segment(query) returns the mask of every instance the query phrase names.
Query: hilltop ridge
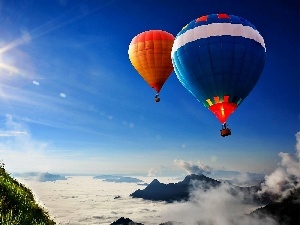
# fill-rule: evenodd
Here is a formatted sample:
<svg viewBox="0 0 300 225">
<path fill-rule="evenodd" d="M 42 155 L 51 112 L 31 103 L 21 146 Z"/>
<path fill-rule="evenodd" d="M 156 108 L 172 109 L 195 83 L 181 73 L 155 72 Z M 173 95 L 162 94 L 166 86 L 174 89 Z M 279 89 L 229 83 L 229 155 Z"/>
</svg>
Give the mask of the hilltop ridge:
<svg viewBox="0 0 300 225">
<path fill-rule="evenodd" d="M 22 225 L 54 225 L 56 224 L 50 217 L 48 213 L 45 209 L 38 205 L 34 198 L 34 196 L 30 189 L 25 186 L 12 177 L 6 172 L 4 168 L 4 164 L 0 162 L 0 224 L 7 225 L 11 225 L 15 224 Z"/>
</svg>

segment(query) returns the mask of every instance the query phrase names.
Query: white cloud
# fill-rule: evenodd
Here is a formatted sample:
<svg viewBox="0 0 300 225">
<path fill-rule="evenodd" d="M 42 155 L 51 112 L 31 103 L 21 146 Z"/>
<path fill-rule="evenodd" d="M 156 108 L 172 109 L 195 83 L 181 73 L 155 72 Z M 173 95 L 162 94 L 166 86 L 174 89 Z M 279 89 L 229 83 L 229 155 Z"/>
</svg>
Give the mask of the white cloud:
<svg viewBox="0 0 300 225">
<path fill-rule="evenodd" d="M 195 164 L 191 162 L 187 162 L 183 160 L 179 159 L 181 160 L 175 160 L 173 161 L 176 166 L 185 171 L 189 174 L 195 174 L 200 175 L 204 173 L 210 173 L 212 170 L 212 168 L 204 164 L 199 161 Z"/>
<path fill-rule="evenodd" d="M 280 152 L 278 155 L 282 158 L 276 169 L 270 174 L 265 177 L 265 182 L 261 186 L 262 189 L 261 194 L 266 193 L 271 193 L 276 194 L 284 197 L 292 189 L 300 186 L 300 131 L 296 135 L 296 152 L 295 156 L 289 155 L 291 154 Z"/>
<path fill-rule="evenodd" d="M 297 142 L 296 145 L 296 155 L 299 160 L 300 158 L 300 132 L 297 132 L 296 137 Z"/>
<path fill-rule="evenodd" d="M 219 188 L 210 190 L 205 192 L 195 188 L 192 193 L 192 197 L 190 202 L 168 204 L 163 202 L 146 201 L 138 198 L 131 198 L 129 195 L 136 190 L 141 187 L 136 184 L 130 183 L 115 183 L 107 182 L 87 176 L 74 176 L 64 180 L 53 182 L 22 181 L 30 188 L 31 188 L 41 203 L 49 210 L 50 214 L 58 224 L 74 224 L 83 225 L 99 224 L 108 225 L 122 216 L 146 225 L 157 225 L 163 222 L 172 221 L 182 222 L 186 225 L 198 224 L 195 221 L 201 221 L 201 224 L 228 225 L 276 225 L 271 219 L 259 220 L 253 218 L 241 217 L 246 213 L 251 212 L 255 206 L 242 204 L 242 194 L 235 197 L 228 193 L 228 186 L 224 185 Z M 146 182 L 150 182 L 153 178 L 145 177 L 136 177 Z M 167 182 L 170 178 L 165 177 L 162 182 Z M 115 198 L 115 196 L 120 196 L 120 198 Z"/>
<path fill-rule="evenodd" d="M 23 43 L 26 44 L 24 43 L 29 43 L 32 39 L 32 37 L 30 33 L 26 30 L 22 30 L 22 35 Z"/>
<path fill-rule="evenodd" d="M 5 164 L 8 171 L 22 171 L 24 172 L 36 170 L 41 171 L 46 171 L 51 169 L 51 162 L 53 158 L 48 154 L 46 150 L 49 146 L 48 142 L 38 141 L 31 137 L 31 135 L 29 131 L 24 124 L 18 123 L 14 121 L 12 115 L 7 114 L 6 117 L 6 121 L 5 125 L 6 131 L 1 131 L 0 136 L 2 139 L 0 143 L 0 154 L 1 158 Z"/>
<path fill-rule="evenodd" d="M 229 193 L 229 186 L 223 183 L 220 187 L 216 188 L 212 188 L 206 191 L 201 190 L 196 188 L 192 190 L 190 200 L 189 202 L 180 203 L 176 203 L 168 206 L 165 214 L 162 218 L 167 221 L 175 221 L 184 223 L 185 225 L 196 224 L 211 225 L 209 224 L 218 225 L 248 225 L 252 224 L 259 225 L 276 225 L 275 221 L 267 217 L 265 220 L 260 220 L 256 218 L 244 217 L 244 215 L 249 213 L 256 208 L 255 206 L 246 204 L 244 204 L 242 199 L 243 195 L 241 194 L 234 196 Z"/>
<path fill-rule="evenodd" d="M 162 222 L 161 217 L 161 213 L 166 209 L 166 204 L 162 202 L 152 202 L 130 197 L 129 195 L 136 190 L 141 187 L 136 184 L 128 183 L 117 183 L 105 182 L 101 180 L 86 176 L 75 176 L 63 181 L 49 182 L 23 181 L 28 187 L 32 189 L 41 204 L 45 206 L 57 224 L 73 224 L 84 225 L 99 224 L 108 225 L 122 216 L 132 219 L 133 221 L 143 223 L 149 225 L 157 225 Z M 115 199 L 118 194 L 121 197 Z M 138 177 L 140 179 L 144 178 Z"/>
<path fill-rule="evenodd" d="M 16 122 L 16 119 L 11 115 L 7 115 L 6 118 L 5 128 L 3 128 L 2 137 L 0 132 L 0 159 L 5 163 L 7 171 L 12 172 L 30 172 L 34 171 L 55 173 L 60 172 L 68 173 L 93 174 L 98 171 L 102 171 L 105 173 L 114 171 L 116 173 L 123 173 L 136 171 L 136 165 L 131 163 L 129 164 L 120 158 L 112 161 L 107 152 L 109 148 L 100 147 L 95 151 L 88 149 L 91 154 L 86 154 L 87 150 L 79 148 L 74 149 L 70 148 L 58 149 L 56 147 L 52 142 L 39 140 L 32 136 L 26 125 L 20 122 Z"/>
<path fill-rule="evenodd" d="M 0 137 L 10 137 L 23 135 L 27 135 L 27 132 L 23 131 L 0 131 Z"/>
<path fill-rule="evenodd" d="M 38 86 L 39 84 L 40 83 L 34 80 L 32 83 L 33 83 L 33 84 Z"/>
<path fill-rule="evenodd" d="M 151 177 L 156 176 L 157 172 L 155 168 L 150 168 L 148 171 L 148 172 L 147 176 Z"/>
<path fill-rule="evenodd" d="M 229 191 L 229 187 L 223 183 L 220 187 L 211 189 L 207 191 L 203 191 L 195 186 L 191 193 L 189 202 L 171 204 L 163 217 L 166 221 L 173 220 L 187 224 L 201 224 L 206 225 L 210 224 L 219 225 L 248 225 L 252 224 L 259 225 L 278 225 L 275 221 L 270 218 L 260 219 L 255 217 L 243 216 L 243 215 L 251 212 L 254 208 L 251 209 L 242 202 L 242 193 L 240 193 L 236 196 L 232 196 Z M 300 164 L 299 160 L 300 144 L 300 131 L 296 135 L 296 156 L 281 152 L 279 154 L 281 161 L 275 171 L 265 177 L 265 181 L 262 185 L 262 189 L 261 193 L 269 192 L 284 196 L 292 189 L 300 186 Z M 175 160 L 174 163 L 179 167 L 190 173 L 202 173 L 212 168 L 206 166 L 199 162 L 195 164 L 181 160 Z"/>
</svg>

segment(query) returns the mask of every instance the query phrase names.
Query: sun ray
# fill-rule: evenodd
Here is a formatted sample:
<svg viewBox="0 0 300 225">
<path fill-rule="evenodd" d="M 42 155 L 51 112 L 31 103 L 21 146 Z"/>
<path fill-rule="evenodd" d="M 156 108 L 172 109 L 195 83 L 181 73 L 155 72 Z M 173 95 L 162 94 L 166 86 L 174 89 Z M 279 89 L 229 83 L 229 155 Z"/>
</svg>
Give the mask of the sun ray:
<svg viewBox="0 0 300 225">
<path fill-rule="evenodd" d="M 8 65 L 4 63 L 0 62 L 0 69 L 4 69 L 9 72 L 9 75 L 13 75 L 19 73 L 19 69 L 13 66 Z"/>
<path fill-rule="evenodd" d="M 79 4 L 75 6 L 69 10 L 61 14 L 53 19 L 48 21 L 39 27 L 29 32 L 27 31 L 23 31 L 23 33 L 21 37 L 9 43 L 0 49 L 0 54 L 1 54 L 7 51 L 20 45 L 22 45 L 51 32 L 52 32 L 65 26 L 73 23 L 85 17 L 94 13 L 104 7 L 112 3 L 114 1 L 110 1 L 98 7 L 91 9 L 87 9 L 83 10 L 82 4 Z M 66 18 L 70 18 L 71 19 L 66 19 Z"/>
</svg>

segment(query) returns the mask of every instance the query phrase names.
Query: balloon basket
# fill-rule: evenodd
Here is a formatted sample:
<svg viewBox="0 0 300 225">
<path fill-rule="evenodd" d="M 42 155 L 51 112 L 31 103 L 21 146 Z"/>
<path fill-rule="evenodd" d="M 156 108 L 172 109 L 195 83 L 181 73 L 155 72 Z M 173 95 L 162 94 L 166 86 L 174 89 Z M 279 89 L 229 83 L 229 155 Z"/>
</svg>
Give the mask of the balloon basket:
<svg viewBox="0 0 300 225">
<path fill-rule="evenodd" d="M 231 135 L 231 129 L 227 128 L 220 130 L 222 138 L 223 137 Z"/>
</svg>

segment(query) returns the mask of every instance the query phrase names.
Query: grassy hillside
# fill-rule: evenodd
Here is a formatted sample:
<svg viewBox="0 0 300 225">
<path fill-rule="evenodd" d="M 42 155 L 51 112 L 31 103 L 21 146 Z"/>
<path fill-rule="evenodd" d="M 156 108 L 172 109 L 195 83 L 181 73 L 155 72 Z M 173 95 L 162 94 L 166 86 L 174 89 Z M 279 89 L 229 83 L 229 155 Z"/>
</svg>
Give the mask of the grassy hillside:
<svg viewBox="0 0 300 225">
<path fill-rule="evenodd" d="M 42 207 L 37 204 L 31 191 L 31 190 L 26 187 L 13 178 L 6 172 L 4 168 L 4 164 L 0 161 L 0 224 L 3 225 L 54 225 L 57 223 L 50 219 L 49 214 Z"/>
</svg>

